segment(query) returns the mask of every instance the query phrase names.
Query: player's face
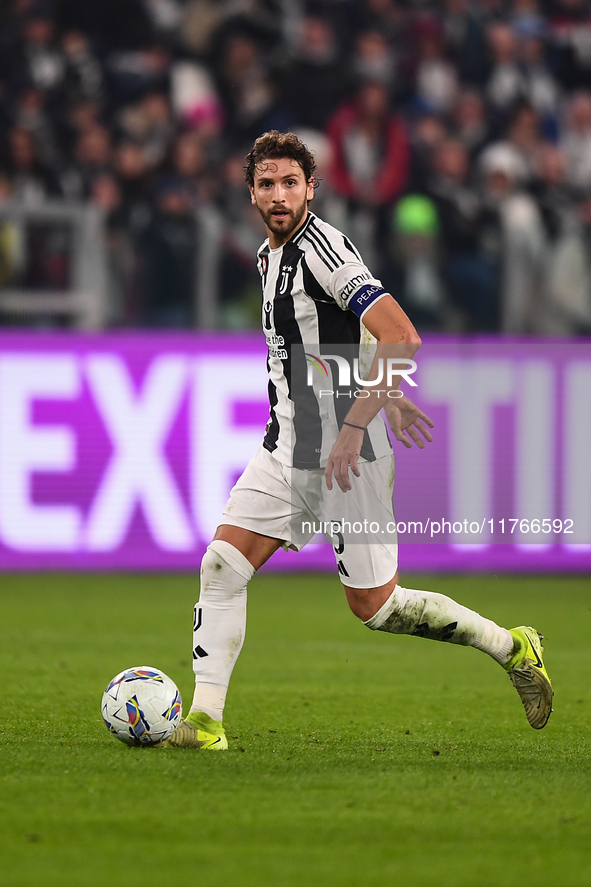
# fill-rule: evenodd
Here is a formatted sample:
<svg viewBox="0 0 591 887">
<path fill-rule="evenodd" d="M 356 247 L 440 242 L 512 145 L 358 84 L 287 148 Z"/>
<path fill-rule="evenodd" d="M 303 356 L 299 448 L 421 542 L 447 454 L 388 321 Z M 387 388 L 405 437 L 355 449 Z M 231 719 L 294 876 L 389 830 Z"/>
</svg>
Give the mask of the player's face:
<svg viewBox="0 0 591 887">
<path fill-rule="evenodd" d="M 308 203 L 314 196 L 313 180 L 307 181 L 300 165 L 294 160 L 287 158 L 265 160 L 255 169 L 254 186 L 250 188 L 252 202 L 258 209 L 268 230 L 270 245 L 274 249 L 284 244 L 304 221 L 307 215 Z"/>
</svg>

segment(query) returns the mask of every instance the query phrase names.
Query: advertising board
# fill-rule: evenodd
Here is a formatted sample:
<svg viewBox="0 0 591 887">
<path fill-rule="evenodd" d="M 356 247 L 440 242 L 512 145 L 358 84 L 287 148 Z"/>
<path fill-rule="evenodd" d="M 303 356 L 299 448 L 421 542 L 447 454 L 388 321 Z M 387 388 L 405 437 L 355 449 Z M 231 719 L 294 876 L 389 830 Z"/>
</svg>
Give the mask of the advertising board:
<svg viewBox="0 0 591 887">
<path fill-rule="evenodd" d="M 13 333 L 0 334 L 0 569 L 194 570 L 219 521 L 230 488 L 261 441 L 268 415 L 265 348 L 260 336 L 139 333 L 93 335 Z M 405 390 L 435 422 L 434 441 L 423 450 L 406 450 L 396 442 L 395 509 L 403 570 L 591 570 L 591 345 L 588 341 L 528 342 L 432 340 L 416 356 L 415 388 Z M 278 551 L 271 566 L 276 569 L 334 569 L 331 545 L 311 543 L 300 553 Z"/>
</svg>

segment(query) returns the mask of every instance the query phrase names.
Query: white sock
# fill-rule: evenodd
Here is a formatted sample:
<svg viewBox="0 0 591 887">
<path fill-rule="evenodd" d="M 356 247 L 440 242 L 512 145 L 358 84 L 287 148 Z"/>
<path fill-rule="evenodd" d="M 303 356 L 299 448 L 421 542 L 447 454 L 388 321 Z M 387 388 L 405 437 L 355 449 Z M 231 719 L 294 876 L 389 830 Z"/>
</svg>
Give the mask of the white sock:
<svg viewBox="0 0 591 887">
<path fill-rule="evenodd" d="M 407 589 L 397 585 L 389 598 L 372 618 L 364 623 L 368 628 L 398 634 L 408 634 L 451 643 L 475 647 L 484 651 L 501 663 L 508 661 L 513 651 L 513 640 L 509 632 L 475 612 L 457 603 L 447 596 L 426 591 Z"/>
<path fill-rule="evenodd" d="M 478 643 L 472 644 L 476 648 L 482 650 L 487 653 L 494 659 L 501 664 L 507 663 L 513 654 L 514 646 L 514 642 L 513 638 L 508 630 L 499 626 L 491 620 L 483 619 L 484 625 L 483 635 Z"/>
<path fill-rule="evenodd" d="M 235 547 L 225 541 L 215 540 L 209 546 L 202 560 L 200 596 L 194 612 L 193 647 L 193 666 L 196 684 L 191 710 L 204 712 L 215 720 L 222 720 L 225 701 L 230 678 L 244 640 L 246 621 L 247 584 L 254 574 L 254 567 Z"/>
</svg>

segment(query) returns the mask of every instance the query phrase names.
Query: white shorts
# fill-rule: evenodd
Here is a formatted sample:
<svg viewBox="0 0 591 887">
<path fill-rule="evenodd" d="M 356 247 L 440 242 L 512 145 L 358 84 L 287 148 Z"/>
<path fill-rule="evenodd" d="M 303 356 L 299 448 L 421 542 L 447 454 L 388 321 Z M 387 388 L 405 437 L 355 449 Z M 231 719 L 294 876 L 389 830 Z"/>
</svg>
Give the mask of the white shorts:
<svg viewBox="0 0 591 887">
<path fill-rule="evenodd" d="M 284 548 L 299 551 L 318 533 L 324 535 L 333 545 L 341 582 L 353 588 L 374 588 L 388 583 L 397 572 L 398 552 L 392 500 L 394 477 L 394 456 L 388 455 L 371 462 L 359 462 L 360 478 L 351 475 L 352 489 L 344 494 L 334 482 L 332 492 L 326 486 L 323 469 L 305 470 L 286 466 L 278 461 L 261 445 L 232 490 L 220 523 L 238 527 L 282 541 Z"/>
</svg>

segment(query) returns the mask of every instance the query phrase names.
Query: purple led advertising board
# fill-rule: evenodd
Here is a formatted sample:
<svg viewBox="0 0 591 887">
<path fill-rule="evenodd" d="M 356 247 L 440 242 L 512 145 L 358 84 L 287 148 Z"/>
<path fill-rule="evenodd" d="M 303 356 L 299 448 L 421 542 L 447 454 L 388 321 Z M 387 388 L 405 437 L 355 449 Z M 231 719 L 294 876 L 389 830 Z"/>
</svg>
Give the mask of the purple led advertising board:
<svg viewBox="0 0 591 887">
<path fill-rule="evenodd" d="M 128 333 L 97 335 L 4 333 L 0 335 L 0 569 L 196 570 L 217 525 L 232 485 L 260 443 L 267 418 L 265 347 L 260 336 Z M 416 356 L 417 367 L 404 391 L 435 421 L 434 442 L 421 451 L 396 445 L 395 507 L 402 570 L 591 570 L 591 342 L 431 341 L 424 345 Z M 335 569 L 331 545 L 311 543 L 300 553 L 278 551 L 270 566 L 276 569 Z"/>
</svg>

